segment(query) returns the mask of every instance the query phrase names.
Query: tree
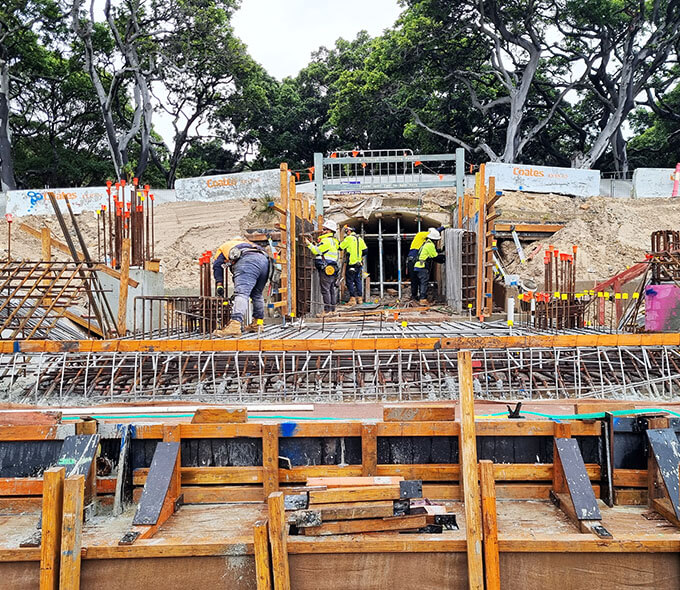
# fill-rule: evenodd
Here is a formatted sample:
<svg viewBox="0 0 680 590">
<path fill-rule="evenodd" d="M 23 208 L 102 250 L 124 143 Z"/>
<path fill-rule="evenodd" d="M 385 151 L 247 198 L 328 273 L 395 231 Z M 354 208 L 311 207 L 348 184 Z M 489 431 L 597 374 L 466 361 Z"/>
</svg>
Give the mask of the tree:
<svg viewBox="0 0 680 590">
<path fill-rule="evenodd" d="M 85 70 L 90 76 L 98 100 L 116 175 L 119 179 L 132 173 L 129 152 L 131 143 L 136 138 L 140 141 L 141 149 L 134 175 L 141 178 L 146 168 L 149 156 L 153 109 L 150 87 L 154 73 L 156 56 L 153 39 L 158 34 L 159 14 L 146 10 L 142 0 L 130 0 L 118 8 L 113 7 L 110 0 L 106 0 L 104 6 L 106 26 L 95 20 L 95 1 L 91 0 L 88 12 L 83 9 L 84 0 L 73 0 L 71 11 L 71 28 L 81 43 Z M 132 90 L 135 105 L 130 118 L 120 99 L 129 86 Z"/>
<path fill-rule="evenodd" d="M 41 33 L 47 33 L 54 28 L 60 17 L 57 5 L 51 0 L 5 0 L 0 7 L 0 188 L 4 191 L 16 188 L 10 124 L 11 99 L 19 93 L 17 86 L 31 82 L 25 74 L 29 71 L 39 48 Z"/>
<path fill-rule="evenodd" d="M 593 168 L 609 148 L 612 152 L 616 170 L 628 171 L 628 160 L 622 126 L 654 78 L 667 72 L 672 63 L 668 61 L 680 39 L 680 2 L 676 0 L 652 0 L 648 3 L 614 0 L 567 0 L 554 22 L 564 39 L 564 51 L 578 59 L 578 64 L 585 69 L 585 82 L 580 88 L 582 95 L 593 99 L 598 105 L 594 137 L 586 152 L 574 157 L 575 167 Z"/>
</svg>

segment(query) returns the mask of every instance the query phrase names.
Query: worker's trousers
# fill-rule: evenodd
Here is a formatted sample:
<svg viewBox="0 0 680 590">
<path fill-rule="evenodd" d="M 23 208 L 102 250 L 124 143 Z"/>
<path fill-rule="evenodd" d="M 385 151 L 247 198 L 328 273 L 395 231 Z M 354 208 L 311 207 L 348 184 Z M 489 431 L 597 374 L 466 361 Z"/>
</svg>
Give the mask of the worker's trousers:
<svg viewBox="0 0 680 590">
<path fill-rule="evenodd" d="M 425 299 L 427 298 L 427 293 L 430 273 L 428 268 L 414 268 L 411 279 L 412 296 L 414 300 Z"/>
<path fill-rule="evenodd" d="M 337 302 L 337 290 L 336 286 L 337 278 L 337 272 L 333 275 L 327 275 L 325 271 L 319 271 L 320 284 L 320 288 L 324 305 L 324 312 L 330 312 L 335 311 L 335 307 Z"/>
<path fill-rule="evenodd" d="M 234 290 L 234 299 L 231 319 L 237 320 L 243 323 L 247 313 L 249 298 L 253 303 L 253 319 L 264 319 L 264 301 L 263 292 L 269 276 L 269 261 L 266 255 L 255 253 L 249 253 L 243 255 L 232 267 Z"/>
<path fill-rule="evenodd" d="M 362 297 L 363 289 L 362 290 L 363 276 L 363 268 L 361 264 L 356 264 L 354 265 L 347 265 L 345 275 L 346 283 L 351 297 Z"/>
</svg>

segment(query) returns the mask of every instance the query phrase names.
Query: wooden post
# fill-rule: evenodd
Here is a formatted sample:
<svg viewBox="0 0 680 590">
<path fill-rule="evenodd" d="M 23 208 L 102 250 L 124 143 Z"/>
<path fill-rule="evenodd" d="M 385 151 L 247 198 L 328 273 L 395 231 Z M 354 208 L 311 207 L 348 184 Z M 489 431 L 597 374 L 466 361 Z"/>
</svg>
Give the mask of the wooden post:
<svg viewBox="0 0 680 590">
<path fill-rule="evenodd" d="M 163 442 L 176 442 L 180 443 L 180 450 L 177 455 L 176 464 L 173 481 L 172 481 L 168 490 L 168 495 L 173 501 L 181 495 L 181 438 L 180 425 L 171 425 L 165 424 L 163 427 Z"/>
<path fill-rule="evenodd" d="M 490 203 L 485 211 L 485 233 L 484 242 L 485 246 L 484 257 L 484 276 L 485 292 L 492 295 L 489 297 L 485 297 L 483 306 L 485 316 L 490 316 L 493 311 L 493 249 L 492 249 L 494 237 L 493 231 L 495 222 L 495 207 L 493 204 L 495 201 L 495 177 L 490 177 L 486 202 Z"/>
<path fill-rule="evenodd" d="M 254 533 L 254 549 L 257 590 L 271 590 L 272 586 L 271 581 L 271 570 L 268 539 L 268 529 L 266 520 L 259 520 L 254 523 L 253 535 Z"/>
<path fill-rule="evenodd" d="M 284 263 L 282 263 L 281 288 L 285 296 L 280 299 L 286 302 L 282 310 L 282 315 L 286 315 L 290 313 L 290 308 L 289 304 L 290 300 L 288 270 L 290 267 L 290 250 L 288 238 L 288 222 L 287 218 L 288 206 L 288 167 L 286 163 L 280 164 L 280 199 L 281 221 L 280 225 L 281 233 L 281 237 L 280 244 L 285 253 Z"/>
<path fill-rule="evenodd" d="M 484 577 L 482 557 L 482 531 L 480 497 L 476 445 L 472 368 L 470 351 L 458 351 L 458 369 L 461 411 L 461 453 L 463 488 L 467 536 L 467 552 L 469 589 L 474 590 L 482 590 L 484 586 Z"/>
<path fill-rule="evenodd" d="M 284 501 L 284 496 L 282 492 L 276 492 L 268 495 L 269 535 L 272 553 L 272 557 L 274 590 L 290 590 L 290 578 L 287 545 L 287 525 L 285 516 Z"/>
<path fill-rule="evenodd" d="M 499 551 L 495 484 L 493 466 L 493 462 L 488 460 L 479 461 L 481 487 L 483 532 L 484 540 L 484 555 L 486 590 L 500 590 Z"/>
<path fill-rule="evenodd" d="M 486 197 L 484 170 L 483 163 L 480 167 L 479 180 L 477 188 L 478 221 L 477 228 L 477 295 L 476 299 L 477 307 L 477 316 L 480 321 L 484 321 L 485 295 L 485 265 L 486 255 L 485 251 L 486 247 L 486 225 L 485 218 L 486 210 L 485 195 Z"/>
<path fill-rule="evenodd" d="M 41 227 L 41 260 L 46 261 L 51 261 L 51 233 L 49 227 Z"/>
<path fill-rule="evenodd" d="M 130 238 L 124 238 L 122 246 L 120 275 L 119 301 L 117 330 L 119 336 L 123 337 L 126 333 L 126 318 L 129 277 L 130 251 Z"/>
<path fill-rule="evenodd" d="M 567 487 L 558 451 L 553 440 L 553 491 L 557 493 L 567 492 Z M 554 438 L 571 438 L 571 426 L 569 422 L 555 422 L 554 434 Z"/>
<path fill-rule="evenodd" d="M 83 475 L 69 476 L 64 483 L 63 514 L 61 540 L 60 581 L 60 590 L 80 590 L 80 574 L 82 539 L 83 512 L 84 506 L 84 486 L 85 480 Z"/>
<path fill-rule="evenodd" d="M 291 308 L 289 311 L 292 317 L 295 315 L 297 310 L 296 299 L 296 246 L 297 242 L 296 229 L 296 192 L 295 177 L 291 175 L 289 183 L 290 225 L 288 229 L 290 237 L 291 248 L 288 257 L 291 271 L 290 274 L 291 279 L 289 286 L 291 297 Z"/>
<path fill-rule="evenodd" d="M 362 452 L 362 476 L 375 476 L 377 471 L 377 447 L 376 424 L 362 424 L 361 436 Z"/>
<path fill-rule="evenodd" d="M 266 499 L 270 494 L 279 490 L 278 462 L 279 450 L 279 424 L 264 424 L 262 428 L 263 480 L 264 494 Z"/>
<path fill-rule="evenodd" d="M 43 476 L 43 484 L 40 562 L 40 590 L 57 590 L 59 586 L 59 572 L 63 503 L 64 480 L 65 472 L 64 467 L 55 467 L 45 470 Z"/>
</svg>

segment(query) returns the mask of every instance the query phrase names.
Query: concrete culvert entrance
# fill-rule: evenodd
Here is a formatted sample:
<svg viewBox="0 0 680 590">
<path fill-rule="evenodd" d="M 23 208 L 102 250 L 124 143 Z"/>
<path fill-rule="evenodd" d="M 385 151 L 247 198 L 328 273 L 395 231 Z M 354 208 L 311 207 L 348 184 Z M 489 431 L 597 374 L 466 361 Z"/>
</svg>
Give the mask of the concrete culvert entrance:
<svg viewBox="0 0 680 590">
<path fill-rule="evenodd" d="M 368 248 L 364 263 L 364 271 L 369 274 L 371 295 L 382 298 L 388 296 L 406 299 L 410 298 L 410 279 L 407 275 L 406 262 L 410 244 L 415 234 L 431 227 L 439 227 L 443 222 L 431 217 L 419 216 L 411 211 L 403 212 L 378 212 L 371 214 L 368 220 L 351 218 L 339 222 L 340 229 L 346 225 L 354 228 L 358 234 L 363 236 Z M 439 281 L 440 271 L 437 267 L 431 278 L 437 297 L 440 293 Z"/>
</svg>

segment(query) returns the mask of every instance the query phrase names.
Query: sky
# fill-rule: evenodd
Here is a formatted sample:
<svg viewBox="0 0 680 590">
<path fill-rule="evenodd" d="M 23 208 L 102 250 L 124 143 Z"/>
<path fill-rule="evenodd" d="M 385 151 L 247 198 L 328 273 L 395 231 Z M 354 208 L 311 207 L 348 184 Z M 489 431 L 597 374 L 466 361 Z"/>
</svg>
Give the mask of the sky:
<svg viewBox="0 0 680 590">
<path fill-rule="evenodd" d="M 236 36 L 248 45 L 250 55 L 257 61 L 273 76 L 279 79 L 288 76 L 295 76 L 310 60 L 311 54 L 321 46 L 332 47 L 338 38 L 353 39 L 360 30 L 367 30 L 372 37 L 378 35 L 393 24 L 401 11 L 397 0 L 241 0 L 241 7 L 235 14 L 232 20 Z"/>
</svg>

